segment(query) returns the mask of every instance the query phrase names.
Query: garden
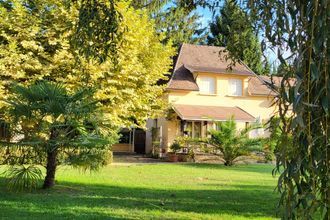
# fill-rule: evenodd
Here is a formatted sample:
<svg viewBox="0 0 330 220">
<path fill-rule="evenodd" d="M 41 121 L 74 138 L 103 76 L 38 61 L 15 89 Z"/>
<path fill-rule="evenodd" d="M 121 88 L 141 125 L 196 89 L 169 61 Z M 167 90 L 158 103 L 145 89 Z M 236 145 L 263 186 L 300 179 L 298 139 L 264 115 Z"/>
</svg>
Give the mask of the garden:
<svg viewBox="0 0 330 220">
<path fill-rule="evenodd" d="M 245 219 L 276 219 L 276 207 L 279 196 L 274 190 L 277 179 L 271 176 L 273 165 L 240 165 L 229 167 L 223 165 L 211 164 L 181 163 L 159 164 L 131 164 L 111 165 L 103 168 L 97 172 L 85 172 L 65 166 L 58 167 L 56 184 L 53 189 L 47 190 L 38 189 L 31 192 L 7 192 L 4 177 L 0 174 L 0 212 L 1 219 L 217 219 L 221 220 L 234 219 L 240 220 Z M 5 167 L 0 167 L 1 172 Z"/>
<path fill-rule="evenodd" d="M 273 219 L 279 217 L 283 219 L 330 219 L 330 101 L 329 60 L 330 1 L 302 1 L 252 0 L 248 1 L 164 0 L 77 0 L 73 1 L 39 0 L 0 0 L 0 219 L 213 219 Z M 112 146 L 119 141 L 118 131 L 122 128 L 145 128 L 147 119 L 160 118 L 167 107 L 165 85 L 169 80 L 178 49 L 183 41 L 191 44 L 224 47 L 226 60 L 231 61 L 225 70 L 231 72 L 236 63 L 248 65 L 256 78 L 268 77 L 271 81 L 263 81 L 263 85 L 271 89 L 274 99 L 274 129 L 269 139 L 248 139 L 249 127 L 237 131 L 232 119 L 218 125 L 222 129 L 211 131 L 205 139 L 177 138 L 171 147 L 170 160 L 190 161 L 186 163 L 134 164 L 112 164 Z M 240 158 L 262 152 L 264 162 L 271 161 L 275 164 L 237 164 Z M 222 164 L 195 164 L 198 151 L 219 157 Z M 198 74 L 193 73 L 186 81 L 193 82 Z M 276 86 L 273 75 L 280 79 Z"/>
</svg>

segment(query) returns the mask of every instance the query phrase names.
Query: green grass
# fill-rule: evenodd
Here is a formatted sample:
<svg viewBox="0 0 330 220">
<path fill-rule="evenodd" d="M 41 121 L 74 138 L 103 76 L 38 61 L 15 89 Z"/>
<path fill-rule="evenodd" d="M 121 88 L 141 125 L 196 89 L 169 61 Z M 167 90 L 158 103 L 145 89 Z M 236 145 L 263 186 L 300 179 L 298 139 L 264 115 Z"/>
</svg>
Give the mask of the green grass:
<svg viewBox="0 0 330 220">
<path fill-rule="evenodd" d="M 227 219 L 275 219 L 277 200 L 279 196 L 274 190 L 276 179 L 271 176 L 272 165 L 242 165 L 228 168 L 222 165 L 200 164 L 144 164 L 142 165 L 120 166 L 109 166 L 96 173 L 86 173 L 66 167 L 59 168 L 57 175 L 57 186 L 50 190 L 38 190 L 32 193 L 11 193 L 6 191 L 3 178 L 0 178 L 0 219 Z"/>
</svg>

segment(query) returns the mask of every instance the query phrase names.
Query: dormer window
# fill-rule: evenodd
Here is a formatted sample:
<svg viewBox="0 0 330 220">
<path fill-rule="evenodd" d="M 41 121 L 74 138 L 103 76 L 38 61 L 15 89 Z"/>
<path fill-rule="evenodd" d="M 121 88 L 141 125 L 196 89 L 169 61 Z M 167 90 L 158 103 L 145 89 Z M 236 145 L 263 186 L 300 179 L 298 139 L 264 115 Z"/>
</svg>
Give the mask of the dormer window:
<svg viewBox="0 0 330 220">
<path fill-rule="evenodd" d="M 208 77 L 203 76 L 199 77 L 198 83 L 200 94 L 216 94 L 216 81 L 214 77 Z"/>
<path fill-rule="evenodd" d="M 233 96 L 242 96 L 242 80 L 240 79 L 229 79 L 228 84 L 228 95 Z"/>
</svg>

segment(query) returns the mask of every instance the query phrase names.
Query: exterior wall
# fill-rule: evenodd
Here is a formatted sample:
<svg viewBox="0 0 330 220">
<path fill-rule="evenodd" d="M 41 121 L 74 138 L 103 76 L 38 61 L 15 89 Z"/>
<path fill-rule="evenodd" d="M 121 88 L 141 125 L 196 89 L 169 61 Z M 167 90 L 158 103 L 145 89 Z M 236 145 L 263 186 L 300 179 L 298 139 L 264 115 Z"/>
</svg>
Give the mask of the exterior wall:
<svg viewBox="0 0 330 220">
<path fill-rule="evenodd" d="M 198 73 L 193 75 L 196 79 L 197 85 L 199 82 L 199 77 L 201 76 L 214 77 L 216 82 L 216 94 L 202 94 L 198 91 L 169 91 L 167 95 L 169 103 L 176 104 L 194 105 L 217 106 L 239 107 L 250 114 L 256 118 L 259 118 L 261 122 L 267 121 L 275 112 L 275 107 L 272 107 L 273 97 L 269 96 L 252 96 L 248 94 L 248 76 L 244 76 L 227 74 L 222 74 Z M 229 79 L 242 79 L 242 96 L 232 96 L 228 95 Z M 168 131 L 167 146 L 169 147 L 174 140 L 179 134 L 180 128 L 180 124 L 173 121 L 169 123 Z M 244 129 L 246 125 L 245 122 L 237 121 L 237 129 Z M 267 135 L 266 131 L 263 135 Z"/>
<path fill-rule="evenodd" d="M 167 151 L 167 147 L 169 142 L 168 140 L 170 136 L 171 138 L 172 132 L 171 134 L 172 131 L 168 129 L 168 125 L 172 123 L 171 122 L 166 120 L 166 118 L 164 117 L 157 119 L 157 124 L 156 124 L 154 119 L 149 119 L 147 120 L 146 143 L 146 153 L 150 153 L 152 150 L 152 128 L 159 128 L 160 132 L 159 130 L 160 142 L 161 148 L 165 148 Z M 172 124 L 172 128 L 173 130 L 173 126 Z"/>
<path fill-rule="evenodd" d="M 147 127 L 146 132 L 146 153 L 150 153 L 152 150 L 152 128 L 156 126 L 155 124 L 155 120 L 153 119 L 148 119 L 146 123 L 146 129 Z"/>
<path fill-rule="evenodd" d="M 112 151 L 115 152 L 134 152 L 134 149 L 131 144 L 121 144 L 117 143 L 119 144 L 114 144 L 112 147 Z"/>
<path fill-rule="evenodd" d="M 168 96 L 169 103 L 192 105 L 221 106 L 225 106 L 232 107 L 236 106 L 241 108 L 258 119 L 259 116 L 261 120 L 266 120 L 270 118 L 270 116 L 274 114 L 275 108 L 271 106 L 273 98 L 265 96 L 250 96 L 248 93 L 248 76 L 241 76 L 225 74 L 212 74 L 200 73 L 196 74 L 197 78 L 196 81 L 199 82 L 199 76 L 207 76 L 216 78 L 216 95 L 210 95 L 200 94 L 199 91 L 169 91 Z M 243 81 L 242 85 L 243 89 L 242 96 L 227 96 L 228 86 L 228 80 L 233 78 L 240 79 Z"/>
<path fill-rule="evenodd" d="M 164 146 L 166 147 L 170 147 L 170 146 L 174 141 L 180 134 L 180 121 L 178 120 L 171 120 L 173 121 L 168 121 L 168 136 L 167 141 Z"/>
<path fill-rule="evenodd" d="M 236 106 L 239 107 L 253 116 L 260 119 L 263 122 L 269 119 L 275 112 L 275 107 L 272 106 L 273 97 L 263 96 L 250 96 L 248 93 L 248 77 L 244 76 L 228 74 L 221 74 L 199 73 L 194 75 L 194 76 L 198 85 L 199 80 L 199 76 L 203 76 L 214 77 L 216 80 L 216 94 L 200 94 L 199 91 L 185 91 L 175 90 L 169 91 L 164 96 L 168 103 L 173 104 L 198 105 L 213 106 L 223 106 L 232 107 Z M 180 134 L 180 121 L 175 119 L 170 121 L 163 117 L 158 119 L 157 126 L 161 128 L 161 146 L 167 150 L 173 142 Z M 242 96 L 228 96 L 228 79 L 242 79 Z M 241 121 L 237 121 L 237 129 L 245 129 L 246 123 Z M 152 144 L 150 138 L 152 137 L 148 133 L 147 138 L 146 148 L 151 149 Z M 148 132 L 154 124 L 148 121 L 147 124 Z"/>
<path fill-rule="evenodd" d="M 167 121 L 165 117 L 158 119 L 158 125 L 160 129 L 161 148 L 165 148 L 165 150 L 168 143 L 168 125 L 169 121 Z"/>
</svg>

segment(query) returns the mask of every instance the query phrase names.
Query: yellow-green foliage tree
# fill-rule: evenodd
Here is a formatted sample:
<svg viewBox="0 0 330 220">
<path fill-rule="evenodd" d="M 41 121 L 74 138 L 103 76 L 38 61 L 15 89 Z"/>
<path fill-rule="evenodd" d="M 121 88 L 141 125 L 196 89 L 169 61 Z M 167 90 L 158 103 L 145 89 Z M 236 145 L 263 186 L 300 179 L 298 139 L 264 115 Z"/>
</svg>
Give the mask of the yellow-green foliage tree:
<svg viewBox="0 0 330 220">
<path fill-rule="evenodd" d="M 163 37 L 156 34 L 153 21 L 149 19 L 145 11 L 132 9 L 127 2 L 118 2 L 116 6 L 121 15 L 119 29 L 123 33 L 121 41 L 117 46 L 117 53 L 118 57 L 116 66 L 111 58 L 101 63 L 97 59 L 91 58 L 87 59 L 72 47 L 72 39 L 78 20 L 78 9 L 80 2 L 74 4 L 70 1 L 42 0 L 28 2 L 21 0 L 0 1 L 0 96 L 7 97 L 9 85 L 13 82 L 18 82 L 28 84 L 44 79 L 63 83 L 70 89 L 89 86 L 98 88 L 95 97 L 102 101 L 109 120 L 118 125 L 144 124 L 145 119 L 161 111 L 163 105 L 161 96 L 163 88 L 157 85 L 157 81 L 163 78 L 170 68 L 172 55 L 174 51 L 170 45 L 164 45 L 160 43 Z"/>
</svg>

